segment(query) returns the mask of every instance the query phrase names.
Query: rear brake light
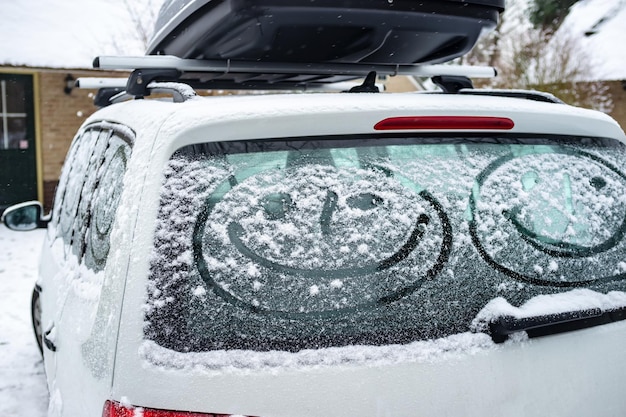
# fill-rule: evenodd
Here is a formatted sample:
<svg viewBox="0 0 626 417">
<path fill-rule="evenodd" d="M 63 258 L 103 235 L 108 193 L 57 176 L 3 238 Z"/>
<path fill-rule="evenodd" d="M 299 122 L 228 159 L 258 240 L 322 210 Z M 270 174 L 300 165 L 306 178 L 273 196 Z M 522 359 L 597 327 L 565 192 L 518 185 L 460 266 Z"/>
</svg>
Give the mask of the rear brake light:
<svg viewBox="0 0 626 417">
<path fill-rule="evenodd" d="M 394 117 L 385 119 L 377 123 L 374 127 L 375 130 L 412 130 L 416 129 L 431 130 L 509 130 L 514 127 L 514 123 L 511 119 L 503 117 L 469 116 L 416 116 L 414 117 Z"/>
<path fill-rule="evenodd" d="M 138 407 L 127 405 L 123 405 L 114 401 L 106 401 L 104 407 L 102 417 L 228 417 L 232 415 L 226 414 L 204 413 L 164 410 Z"/>
</svg>

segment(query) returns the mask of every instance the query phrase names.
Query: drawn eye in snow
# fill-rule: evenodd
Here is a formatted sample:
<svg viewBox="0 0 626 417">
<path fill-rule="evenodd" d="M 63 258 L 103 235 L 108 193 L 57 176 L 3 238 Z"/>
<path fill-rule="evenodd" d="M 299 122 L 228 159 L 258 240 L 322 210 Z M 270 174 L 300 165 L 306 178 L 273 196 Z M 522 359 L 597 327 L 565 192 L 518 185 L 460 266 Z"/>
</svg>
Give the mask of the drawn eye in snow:
<svg viewBox="0 0 626 417">
<path fill-rule="evenodd" d="M 507 155 L 491 163 L 477 178 L 477 184 L 470 198 L 470 232 L 474 244 L 483 258 L 494 268 L 518 280 L 538 285 L 572 287 L 622 279 L 620 268 L 622 260 L 618 251 L 626 232 L 626 176 L 611 164 L 592 154 L 572 149 L 562 149 L 531 153 L 519 156 Z"/>
<path fill-rule="evenodd" d="M 322 317 L 381 306 L 409 295 L 440 272 L 448 257 L 451 245 L 450 224 L 440 205 L 430 194 L 405 180 L 401 181 L 380 171 L 313 165 L 302 165 L 280 170 L 269 170 L 247 177 L 231 189 L 232 181 L 225 182 L 209 198 L 194 230 L 194 253 L 198 269 L 207 287 L 230 304 L 261 314 L 269 314 L 287 318 Z"/>
</svg>

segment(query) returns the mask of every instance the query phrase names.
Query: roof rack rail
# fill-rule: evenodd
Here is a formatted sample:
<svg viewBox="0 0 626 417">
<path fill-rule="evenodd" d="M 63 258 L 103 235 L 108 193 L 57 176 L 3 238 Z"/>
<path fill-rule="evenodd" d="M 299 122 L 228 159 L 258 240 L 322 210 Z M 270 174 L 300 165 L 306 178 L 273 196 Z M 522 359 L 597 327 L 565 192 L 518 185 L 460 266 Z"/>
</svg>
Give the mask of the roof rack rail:
<svg viewBox="0 0 626 417">
<path fill-rule="evenodd" d="M 491 96 L 502 97 L 517 98 L 548 103 L 565 104 L 562 100 L 555 96 L 549 93 L 531 90 L 512 90 L 490 89 L 476 89 L 464 88 L 457 91 L 458 94 L 477 95 Z"/>
<path fill-rule="evenodd" d="M 100 99 L 97 105 L 102 105 L 109 99 L 119 100 L 118 94 L 124 89 L 125 96 L 142 97 L 150 95 L 153 89 L 149 88 L 154 82 L 165 83 L 183 83 L 193 89 L 234 89 L 239 90 L 252 89 L 263 90 L 286 89 L 324 89 L 331 85 L 362 78 L 366 78 L 363 85 L 352 88 L 350 92 L 376 92 L 375 84 L 376 74 L 384 76 L 405 75 L 419 77 L 432 77 L 440 82 L 447 93 L 458 93 L 462 88 L 472 88 L 470 77 L 481 78 L 489 78 L 497 75 L 495 68 L 489 67 L 437 64 L 433 65 L 415 64 L 378 64 L 356 63 L 291 63 L 236 61 L 228 59 L 224 60 L 210 60 L 188 59 L 165 55 L 149 55 L 147 56 L 101 56 L 94 59 L 93 66 L 98 69 L 117 70 L 132 70 L 128 80 L 111 78 L 91 79 L 79 79 L 77 86 L 84 88 L 105 88 L 99 93 Z"/>
<path fill-rule="evenodd" d="M 150 55 L 146 56 L 100 56 L 95 58 L 93 62 L 94 68 L 111 70 L 118 69 L 176 69 L 182 72 L 222 73 L 290 74 L 315 75 L 350 75 L 358 77 L 362 77 L 373 71 L 383 75 L 410 75 L 422 77 L 428 77 L 440 75 L 461 76 L 484 78 L 494 77 L 497 73 L 494 67 L 438 64 L 431 65 L 409 64 L 369 64 L 347 63 L 282 63 L 221 60 L 209 60 L 187 59 L 165 55 Z"/>
<path fill-rule="evenodd" d="M 128 78 L 126 77 L 121 77 L 117 78 L 111 77 L 79 77 L 75 82 L 75 87 L 81 89 L 89 89 L 112 88 L 125 88 L 127 84 Z"/>
<path fill-rule="evenodd" d="M 122 101 L 127 99 L 147 96 L 153 93 L 171 94 L 174 102 L 182 102 L 190 100 L 197 96 L 196 92 L 187 84 L 175 82 L 147 82 L 141 91 L 129 92 L 127 88 L 130 78 L 80 78 L 75 81 L 76 88 L 87 89 L 99 89 L 94 99 L 94 104 L 98 107 L 105 107 L 116 102 Z"/>
<path fill-rule="evenodd" d="M 483 67 L 452 65 L 388 64 L 346 63 L 337 62 L 329 63 L 288 63 L 224 60 L 209 60 L 187 59 L 166 55 L 150 55 L 146 56 L 99 56 L 93 61 L 94 68 L 113 70 L 132 70 L 141 72 L 141 76 L 136 75 L 136 80 L 147 84 L 146 80 L 184 82 L 198 89 L 258 89 L 262 90 L 281 89 L 306 89 L 365 77 L 373 71 L 382 76 L 405 75 L 421 77 L 430 77 L 439 75 L 484 78 L 494 77 L 497 71 L 492 67 Z M 127 88 L 134 94 L 141 93 L 142 87 L 131 80 Z"/>
</svg>

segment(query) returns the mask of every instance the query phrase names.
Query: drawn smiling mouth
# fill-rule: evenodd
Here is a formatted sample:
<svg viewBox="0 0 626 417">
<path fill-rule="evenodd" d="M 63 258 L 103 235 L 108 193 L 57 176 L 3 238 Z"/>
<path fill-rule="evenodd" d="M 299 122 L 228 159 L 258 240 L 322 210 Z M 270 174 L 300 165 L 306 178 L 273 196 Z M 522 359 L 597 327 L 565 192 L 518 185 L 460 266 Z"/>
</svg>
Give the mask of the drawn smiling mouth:
<svg viewBox="0 0 626 417">
<path fill-rule="evenodd" d="M 215 203 L 209 204 L 204 212 L 199 217 L 194 230 L 193 247 L 197 269 L 203 281 L 215 294 L 230 304 L 257 314 L 262 314 L 291 319 L 312 318 L 353 313 L 361 309 L 380 306 L 397 301 L 413 293 L 427 280 L 432 279 L 440 273 L 448 259 L 452 248 L 452 229 L 448 219 L 439 202 L 424 190 L 418 194 L 428 202 L 435 211 L 438 217 L 442 240 L 440 248 L 434 255 L 432 267 L 404 285 L 377 298 L 364 300 L 349 307 L 317 310 L 305 312 L 267 308 L 240 298 L 216 281 L 203 254 L 203 230 Z M 243 256 L 274 274 L 280 274 L 314 280 L 351 278 L 375 274 L 389 269 L 405 260 L 417 249 L 432 222 L 432 218 L 423 213 L 418 215 L 410 235 L 401 247 L 392 255 L 382 260 L 350 268 L 328 269 L 310 269 L 293 267 L 276 262 L 258 254 L 244 243 L 245 229 L 237 222 L 228 223 L 227 230 L 230 242 Z"/>
<path fill-rule="evenodd" d="M 614 247 L 623 239 L 626 232 L 626 217 L 614 234 L 600 244 L 592 246 L 587 246 L 579 245 L 556 239 L 537 233 L 524 226 L 519 219 L 520 208 L 516 207 L 511 210 L 507 210 L 503 211 L 503 216 L 513 225 L 524 241 L 536 249 L 554 257 L 571 258 L 581 258 L 604 252 Z"/>
<path fill-rule="evenodd" d="M 390 268 L 408 257 L 410 254 L 418 245 L 425 232 L 425 227 L 430 223 L 430 219 L 426 214 L 421 214 L 418 218 L 414 228 L 410 236 L 404 245 L 395 253 L 391 256 L 381 261 L 354 268 L 334 269 L 305 269 L 292 267 L 275 262 L 257 254 L 252 250 L 242 241 L 242 237 L 245 233 L 243 227 L 238 223 L 230 223 L 228 227 L 228 232 L 230 240 L 240 253 L 256 263 L 270 269 L 275 272 L 300 276 L 304 278 L 345 278 L 366 275 L 382 271 Z"/>
</svg>

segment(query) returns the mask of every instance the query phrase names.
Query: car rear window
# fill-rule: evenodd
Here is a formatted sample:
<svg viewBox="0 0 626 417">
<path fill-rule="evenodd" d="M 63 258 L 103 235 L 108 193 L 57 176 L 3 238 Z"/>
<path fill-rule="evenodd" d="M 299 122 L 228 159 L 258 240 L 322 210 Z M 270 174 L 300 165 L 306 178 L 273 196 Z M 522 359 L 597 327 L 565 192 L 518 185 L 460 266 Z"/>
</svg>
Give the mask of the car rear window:
<svg viewBox="0 0 626 417">
<path fill-rule="evenodd" d="M 438 338 L 469 331 L 472 320 L 489 301 L 500 296 L 516 307 L 539 294 L 553 294 L 581 287 L 603 292 L 626 289 L 626 186 L 624 145 L 612 139 L 522 136 L 463 136 L 379 136 L 286 138 L 239 142 L 208 142 L 178 149 L 166 166 L 152 254 L 146 311 L 145 338 L 179 353 L 229 349 L 294 351 L 348 345 L 386 345 Z"/>
</svg>

